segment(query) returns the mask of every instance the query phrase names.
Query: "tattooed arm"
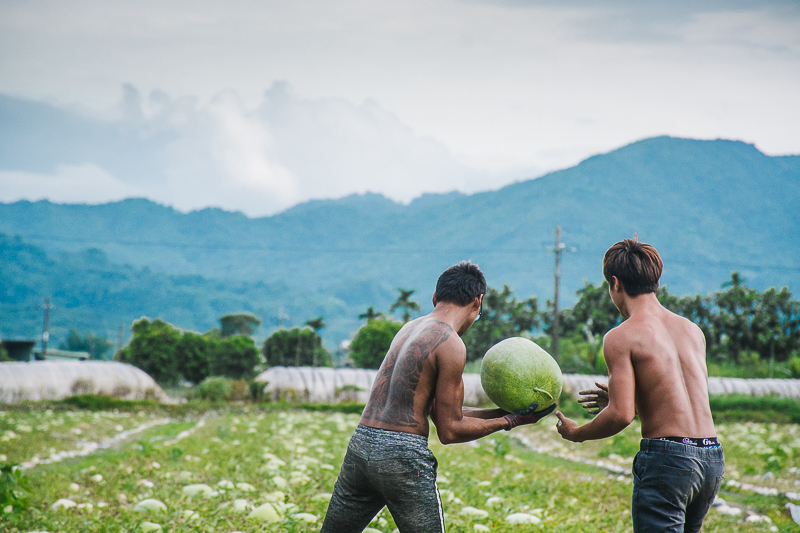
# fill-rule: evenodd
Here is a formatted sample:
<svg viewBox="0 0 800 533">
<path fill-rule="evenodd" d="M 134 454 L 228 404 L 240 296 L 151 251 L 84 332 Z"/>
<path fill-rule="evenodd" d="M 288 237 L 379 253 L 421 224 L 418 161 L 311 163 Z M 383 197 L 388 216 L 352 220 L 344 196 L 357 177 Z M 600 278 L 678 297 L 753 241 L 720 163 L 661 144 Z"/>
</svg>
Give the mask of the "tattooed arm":
<svg viewBox="0 0 800 533">
<path fill-rule="evenodd" d="M 439 440 L 445 444 L 471 441 L 509 427 L 508 421 L 501 417 L 507 413 L 498 409 L 485 410 L 469 409 L 466 414 L 463 407 L 464 389 L 462 375 L 466 361 L 466 348 L 461 340 L 454 337 L 449 342 L 442 344 L 436 354 L 438 373 L 435 389 L 435 399 L 431 411 L 431 417 L 437 429 Z M 497 417 L 488 418 L 488 416 L 496 413 Z"/>
</svg>

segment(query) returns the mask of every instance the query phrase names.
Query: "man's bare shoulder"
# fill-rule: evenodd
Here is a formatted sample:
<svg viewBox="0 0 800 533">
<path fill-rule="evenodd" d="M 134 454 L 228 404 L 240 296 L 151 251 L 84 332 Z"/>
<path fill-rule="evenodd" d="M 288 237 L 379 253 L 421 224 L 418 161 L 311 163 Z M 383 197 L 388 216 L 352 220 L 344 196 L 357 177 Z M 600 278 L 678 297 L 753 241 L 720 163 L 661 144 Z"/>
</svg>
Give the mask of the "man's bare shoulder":
<svg viewBox="0 0 800 533">
<path fill-rule="evenodd" d="M 630 321 L 628 320 L 611 329 L 604 335 L 603 342 L 604 346 L 608 345 L 617 346 L 621 345 L 631 340 L 631 336 L 637 334 L 637 328 L 631 325 Z"/>
<path fill-rule="evenodd" d="M 437 322 L 438 326 L 435 327 L 444 337 L 441 343 L 439 343 L 434 354 L 436 358 L 437 363 L 441 363 L 465 361 L 466 357 L 466 347 L 460 336 L 447 324 L 441 322 Z"/>
</svg>

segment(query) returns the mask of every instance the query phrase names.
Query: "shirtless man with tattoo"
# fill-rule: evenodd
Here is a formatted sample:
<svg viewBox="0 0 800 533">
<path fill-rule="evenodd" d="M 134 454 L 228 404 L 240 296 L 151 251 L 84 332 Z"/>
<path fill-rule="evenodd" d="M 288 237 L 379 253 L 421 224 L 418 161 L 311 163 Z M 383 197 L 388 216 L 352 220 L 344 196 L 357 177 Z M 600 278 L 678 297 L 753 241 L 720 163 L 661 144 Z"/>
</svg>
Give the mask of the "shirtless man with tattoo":
<svg viewBox="0 0 800 533">
<path fill-rule="evenodd" d="M 603 272 L 614 304 L 626 321 L 606 334 L 603 344 L 604 354 L 608 369 L 608 385 L 597 384 L 599 388 L 582 392 L 589 396 L 581 402 L 598 414 L 592 421 L 580 427 L 558 411 L 557 428 L 562 437 L 573 442 L 606 438 L 618 433 L 630 424 L 637 412 L 641 420 L 642 442 L 633 464 L 632 520 L 634 532 L 697 532 L 720 487 L 724 471 L 723 450 L 717 438 L 709 405 L 704 335 L 694 323 L 669 311 L 661 305 L 655 294 L 663 267 L 659 254 L 652 246 L 639 242 L 635 239 L 626 239 L 613 245 L 604 255 Z"/>
<path fill-rule="evenodd" d="M 442 508 L 436 484 L 437 461 L 428 447 L 429 415 L 435 425 L 439 439 L 443 444 L 471 441 L 498 431 L 536 422 L 554 410 L 555 405 L 536 413 L 536 402 L 520 412 L 508 413 L 500 409 L 480 409 L 463 407 L 464 389 L 462 375 L 466 361 L 466 349 L 461 337 L 481 314 L 483 296 L 486 291 L 485 277 L 477 266 L 469 262 L 461 262 L 445 271 L 439 278 L 433 298 L 434 312 L 407 323 L 396 335 L 378 372 L 367 404 L 350 443 L 330 502 L 321 533 L 360 533 L 384 506 L 388 507 L 401 533 L 444 533 Z"/>
</svg>

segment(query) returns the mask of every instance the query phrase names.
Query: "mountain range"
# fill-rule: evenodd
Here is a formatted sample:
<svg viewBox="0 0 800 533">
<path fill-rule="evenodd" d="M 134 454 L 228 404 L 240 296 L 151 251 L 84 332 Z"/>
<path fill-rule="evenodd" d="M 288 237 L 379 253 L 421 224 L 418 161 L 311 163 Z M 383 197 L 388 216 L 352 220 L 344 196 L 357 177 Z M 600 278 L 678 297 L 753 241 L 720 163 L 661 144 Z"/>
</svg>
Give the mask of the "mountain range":
<svg viewBox="0 0 800 533">
<path fill-rule="evenodd" d="M 673 294 L 709 293 L 729 279 L 732 271 L 739 271 L 748 285 L 762 290 L 770 286 L 797 288 L 800 274 L 800 156 L 767 156 L 748 143 L 726 140 L 705 141 L 656 136 L 586 160 L 576 166 L 494 190 L 468 195 L 457 193 L 423 195 L 405 206 L 377 194 L 352 195 L 341 199 L 310 201 L 270 217 L 256 218 L 212 208 L 186 213 L 140 198 L 100 205 L 61 205 L 43 201 L 0 204 L 0 233 L 22 237 L 18 245 L 33 246 L 52 259 L 97 248 L 108 264 L 161 276 L 194 276 L 209 284 L 286 287 L 259 301 L 243 299 L 227 312 L 264 309 L 270 324 L 281 309 L 293 308 L 289 323 L 301 324 L 321 311 L 352 316 L 325 316 L 329 328 L 322 332 L 329 346 L 350 336 L 358 327 L 357 313 L 371 306 L 385 311 L 397 293 L 397 286 L 413 290 L 424 311 L 430 309 L 430 298 L 440 271 L 460 260 L 469 259 L 481 265 L 491 286 L 509 285 L 518 297 L 538 296 L 541 303 L 553 296 L 555 229 L 559 225 L 565 248 L 561 258 L 561 293 L 565 307 L 575 302 L 575 293 L 586 281 L 600 283 L 603 252 L 613 243 L 634 234 L 657 248 L 666 262 L 662 281 Z M 192 310 L 159 310 L 178 327 L 201 329 L 208 326 L 208 311 L 202 320 L 191 318 Z M 297 294 L 309 301 L 327 300 L 331 306 L 295 305 Z M 4 274 L 16 259 L 8 246 L 2 258 Z M 139 314 L 148 314 L 147 297 L 142 296 Z"/>
</svg>

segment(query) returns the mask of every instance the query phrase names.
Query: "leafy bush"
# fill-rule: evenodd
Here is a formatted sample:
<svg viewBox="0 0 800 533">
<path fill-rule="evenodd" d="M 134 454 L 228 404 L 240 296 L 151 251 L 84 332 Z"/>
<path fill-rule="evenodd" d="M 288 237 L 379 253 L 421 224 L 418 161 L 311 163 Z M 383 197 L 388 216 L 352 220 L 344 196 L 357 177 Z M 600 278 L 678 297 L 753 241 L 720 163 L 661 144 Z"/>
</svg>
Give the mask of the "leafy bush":
<svg viewBox="0 0 800 533">
<path fill-rule="evenodd" d="M 800 378 L 800 355 L 793 355 L 789 361 L 789 366 L 792 378 Z"/>
<path fill-rule="evenodd" d="M 179 362 L 176 356 L 176 349 L 181 339 L 181 333 L 171 325 L 158 318 L 151 322 L 146 317 L 134 322 L 132 327 L 133 337 L 128 345 L 119 352 L 119 360 L 133 365 L 143 370 L 158 382 L 170 384 L 176 383 L 179 379 Z"/>
<path fill-rule="evenodd" d="M 138 409 L 145 406 L 156 407 L 160 404 L 153 400 L 139 400 L 137 401 L 123 400 L 110 396 L 104 395 L 77 395 L 61 400 L 59 403 L 72 406 L 81 409 L 85 409 L 93 411 L 116 410 L 127 411 Z"/>
<path fill-rule="evenodd" d="M 333 366 L 331 354 L 323 347 L 321 337 L 309 327 L 301 328 L 296 327 L 289 329 L 281 329 L 273 333 L 264 343 L 262 347 L 262 352 L 269 366 L 320 366 L 329 367 Z"/>
<path fill-rule="evenodd" d="M 263 382 L 252 380 L 249 383 L 249 388 L 251 399 L 256 402 L 264 401 L 265 397 L 265 389 L 269 382 Z"/>
<path fill-rule="evenodd" d="M 231 387 L 231 391 L 230 400 L 235 401 L 241 402 L 249 400 L 251 398 L 250 387 L 250 383 L 246 380 L 232 380 L 230 383 Z"/>
<path fill-rule="evenodd" d="M 213 402 L 222 402 L 232 398 L 233 390 L 230 380 L 224 377 L 216 376 L 207 378 L 195 387 L 192 392 L 192 396 L 198 397 L 201 399 Z"/>
<path fill-rule="evenodd" d="M 237 335 L 232 337 L 223 338 L 210 342 L 209 347 L 211 371 L 212 375 L 223 376 L 233 379 L 240 379 L 253 377 L 256 367 L 261 361 L 258 350 L 252 338 Z"/>
<path fill-rule="evenodd" d="M 237 335 L 251 336 L 261 323 L 255 316 L 249 313 L 239 313 L 226 315 L 220 318 L 221 330 L 220 332 L 222 337 L 229 337 Z"/>
<path fill-rule="evenodd" d="M 403 324 L 386 318 L 371 319 L 359 330 L 350 345 L 350 357 L 356 367 L 375 369 L 379 368 L 390 347 L 392 341 L 397 332 L 402 328 Z"/>
<path fill-rule="evenodd" d="M 184 332 L 176 347 L 176 355 L 180 364 L 180 373 L 184 379 L 196 384 L 200 382 L 210 375 L 209 340 L 206 336 L 191 332 Z"/>
<path fill-rule="evenodd" d="M 95 337 L 92 331 L 88 331 L 82 338 L 74 327 L 70 332 L 67 340 L 59 345 L 59 349 L 74 351 L 88 352 L 92 360 L 102 360 L 111 359 L 112 353 L 107 356 L 106 355 L 114 345 L 108 341 L 106 337 Z"/>
</svg>

